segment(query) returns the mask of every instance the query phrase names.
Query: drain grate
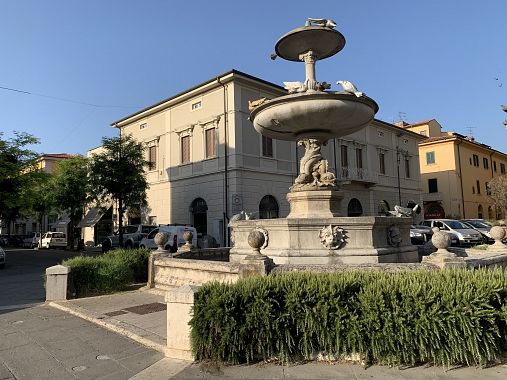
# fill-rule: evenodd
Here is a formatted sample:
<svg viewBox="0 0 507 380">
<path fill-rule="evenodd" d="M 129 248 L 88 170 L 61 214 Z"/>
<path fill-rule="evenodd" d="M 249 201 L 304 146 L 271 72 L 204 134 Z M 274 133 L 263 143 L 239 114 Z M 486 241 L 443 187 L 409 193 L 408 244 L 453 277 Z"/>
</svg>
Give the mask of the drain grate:
<svg viewBox="0 0 507 380">
<path fill-rule="evenodd" d="M 124 310 L 133 313 L 141 315 L 157 312 L 166 310 L 167 306 L 165 303 L 160 303 L 156 302 L 156 303 L 145 304 L 132 307 L 123 309 Z"/>
</svg>

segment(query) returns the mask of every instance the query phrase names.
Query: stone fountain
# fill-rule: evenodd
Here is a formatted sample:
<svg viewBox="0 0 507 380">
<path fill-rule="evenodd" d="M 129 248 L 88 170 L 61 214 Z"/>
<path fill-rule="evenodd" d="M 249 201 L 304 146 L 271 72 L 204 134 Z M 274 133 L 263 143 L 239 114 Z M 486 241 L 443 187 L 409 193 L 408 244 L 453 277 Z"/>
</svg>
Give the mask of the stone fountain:
<svg viewBox="0 0 507 380">
<path fill-rule="evenodd" d="M 279 57 L 287 60 L 305 62 L 306 81 L 283 82 L 289 94 L 270 100 L 263 98 L 250 103 L 250 118 L 255 129 L 263 135 L 274 139 L 295 141 L 306 149 L 301 161 L 299 173 L 287 196 L 290 207 L 290 214 L 284 219 L 237 220 L 230 223 L 233 245 L 230 256 L 232 262 L 238 262 L 251 256 L 251 248 L 248 244 L 248 237 L 252 231 L 259 231 L 265 236 L 259 253 L 270 258 L 277 264 L 313 264 L 403 262 L 418 262 L 417 249 L 411 245 L 409 234 L 411 218 L 381 217 L 344 217 L 341 213 L 341 201 L 344 195 L 333 173 L 328 171 L 328 161 L 321 155 L 321 148 L 330 139 L 350 134 L 367 126 L 373 119 L 378 107 L 376 102 L 358 90 L 351 82 L 343 80 L 336 82 L 343 87 L 343 91 L 330 91 L 330 83 L 317 81 L 315 67 L 317 61 L 333 56 L 345 47 L 345 37 L 333 28 L 337 25 L 332 20 L 320 19 L 309 19 L 304 26 L 290 31 L 277 41 L 272 59 Z"/>
</svg>

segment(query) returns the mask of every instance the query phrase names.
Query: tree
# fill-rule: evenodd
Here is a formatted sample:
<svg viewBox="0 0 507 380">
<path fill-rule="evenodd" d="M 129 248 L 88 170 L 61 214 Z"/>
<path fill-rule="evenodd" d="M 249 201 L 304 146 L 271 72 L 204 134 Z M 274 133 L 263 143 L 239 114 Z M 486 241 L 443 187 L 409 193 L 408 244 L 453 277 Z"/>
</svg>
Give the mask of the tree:
<svg viewBox="0 0 507 380">
<path fill-rule="evenodd" d="M 146 205 L 146 189 L 149 187 L 145 177 L 145 172 L 146 168 L 149 163 L 144 159 L 144 147 L 142 143 L 138 142 L 132 136 L 128 135 L 114 138 L 103 137 L 102 142 L 103 152 L 95 155 L 91 158 L 90 171 L 90 183 L 92 191 L 100 201 L 116 201 L 118 206 L 119 240 L 120 247 L 123 247 L 123 215 L 127 207 L 140 207 Z"/>
<path fill-rule="evenodd" d="M 7 222 L 13 221 L 22 213 L 27 213 L 31 208 L 31 191 L 38 182 L 43 176 L 42 170 L 38 169 L 36 164 L 39 156 L 36 152 L 26 148 L 27 145 L 37 144 L 39 142 L 37 138 L 27 133 L 21 132 L 14 132 L 14 137 L 6 140 L 2 139 L 3 135 L 0 131 L 0 219 Z"/>
<path fill-rule="evenodd" d="M 63 211 L 68 212 L 70 220 L 67 236 L 68 236 L 68 245 L 70 242 L 70 248 L 74 249 L 74 228 L 77 221 L 81 219 L 84 208 L 88 202 L 89 189 L 88 174 L 88 159 L 79 155 L 72 158 L 60 161 L 58 167 L 54 182 L 54 198 L 56 207 Z"/>
<path fill-rule="evenodd" d="M 503 209 L 504 213 L 507 209 L 507 174 L 495 178 L 490 181 L 488 185 L 489 189 L 489 195 L 492 200 L 497 208 Z"/>
</svg>

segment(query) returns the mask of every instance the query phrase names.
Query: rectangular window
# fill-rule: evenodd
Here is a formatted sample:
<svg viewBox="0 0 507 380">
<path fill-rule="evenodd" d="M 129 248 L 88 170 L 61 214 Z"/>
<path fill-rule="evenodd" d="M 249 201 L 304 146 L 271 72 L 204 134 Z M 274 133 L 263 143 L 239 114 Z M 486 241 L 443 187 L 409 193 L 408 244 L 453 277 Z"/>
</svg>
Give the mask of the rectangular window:
<svg viewBox="0 0 507 380">
<path fill-rule="evenodd" d="M 410 161 L 407 157 L 405 160 L 405 176 L 406 178 L 410 178 Z"/>
<path fill-rule="evenodd" d="M 181 138 L 181 164 L 190 162 L 190 136 L 185 136 Z"/>
<path fill-rule="evenodd" d="M 143 123 L 139 125 L 139 129 L 141 130 L 146 128 L 147 127 L 147 123 Z"/>
<path fill-rule="evenodd" d="M 262 155 L 265 157 L 273 157 L 273 140 L 270 138 L 263 135 L 262 138 Z"/>
<path fill-rule="evenodd" d="M 477 155 L 473 154 L 473 165 L 477 167 L 479 166 L 479 157 Z"/>
<path fill-rule="evenodd" d="M 385 174 L 386 173 L 385 166 L 385 154 L 383 153 L 379 153 L 379 171 L 381 174 Z"/>
<path fill-rule="evenodd" d="M 216 157 L 216 151 L 215 146 L 216 148 L 215 139 L 215 134 L 216 130 L 213 128 L 205 130 L 205 134 L 206 154 L 206 158 Z"/>
<path fill-rule="evenodd" d="M 505 164 L 501 163 L 500 166 L 500 170 L 501 174 L 505 174 Z"/>
<path fill-rule="evenodd" d="M 358 148 L 356 148 L 356 165 L 358 169 L 362 169 L 363 167 L 362 153 L 362 149 Z"/>
<path fill-rule="evenodd" d="M 483 160 L 483 165 L 485 169 L 488 169 L 489 167 L 489 163 L 488 159 L 484 157 Z"/>
<path fill-rule="evenodd" d="M 427 152 L 426 155 L 426 160 L 427 164 L 434 164 L 435 162 L 435 152 L 433 151 L 431 152 Z"/>
<path fill-rule="evenodd" d="M 418 133 L 423 136 L 427 136 L 427 131 L 425 130 L 423 130 Z"/>
<path fill-rule="evenodd" d="M 148 219 L 148 224 L 153 226 L 156 225 L 156 221 L 157 217 L 155 216 L 149 216 Z"/>
<path fill-rule="evenodd" d="M 430 193 L 434 193 L 438 192 L 438 188 L 437 179 L 435 178 L 431 178 L 433 179 L 428 179 L 428 192 Z"/>
<path fill-rule="evenodd" d="M 348 147 L 345 145 L 341 145 L 341 161 L 342 167 L 347 167 L 349 166 L 348 159 Z"/>
<path fill-rule="evenodd" d="M 476 182 L 477 190 L 477 194 L 480 194 L 481 192 L 480 183 L 478 179 Z"/>
<path fill-rule="evenodd" d="M 493 166 L 494 172 L 497 172 L 497 168 L 496 161 L 493 161 Z"/>
<path fill-rule="evenodd" d="M 202 108 L 202 103 L 203 102 L 199 101 L 194 103 L 191 105 L 191 109 L 193 110 L 196 110 Z"/>
<path fill-rule="evenodd" d="M 150 146 L 149 149 L 148 166 L 150 170 L 155 170 L 156 168 L 157 155 L 157 151 L 156 146 Z"/>
</svg>

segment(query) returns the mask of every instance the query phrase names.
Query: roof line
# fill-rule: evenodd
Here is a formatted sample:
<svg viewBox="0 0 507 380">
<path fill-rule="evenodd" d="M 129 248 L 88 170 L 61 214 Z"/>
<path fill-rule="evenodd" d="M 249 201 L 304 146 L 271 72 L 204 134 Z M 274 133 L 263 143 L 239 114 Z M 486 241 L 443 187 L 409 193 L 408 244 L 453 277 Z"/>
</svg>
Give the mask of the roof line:
<svg viewBox="0 0 507 380">
<path fill-rule="evenodd" d="M 231 69 L 231 70 L 216 76 L 206 81 L 192 87 L 176 94 L 170 97 L 160 101 L 152 105 L 138 111 L 114 122 L 109 125 L 115 127 L 120 123 L 126 120 L 149 110 L 158 106 L 181 96 L 213 82 L 218 78 L 224 77 L 231 74 L 235 74 L 240 75 L 253 80 L 260 82 L 269 86 L 277 88 L 285 91 L 285 88 L 273 83 L 251 75 L 240 71 L 235 69 Z"/>
</svg>

